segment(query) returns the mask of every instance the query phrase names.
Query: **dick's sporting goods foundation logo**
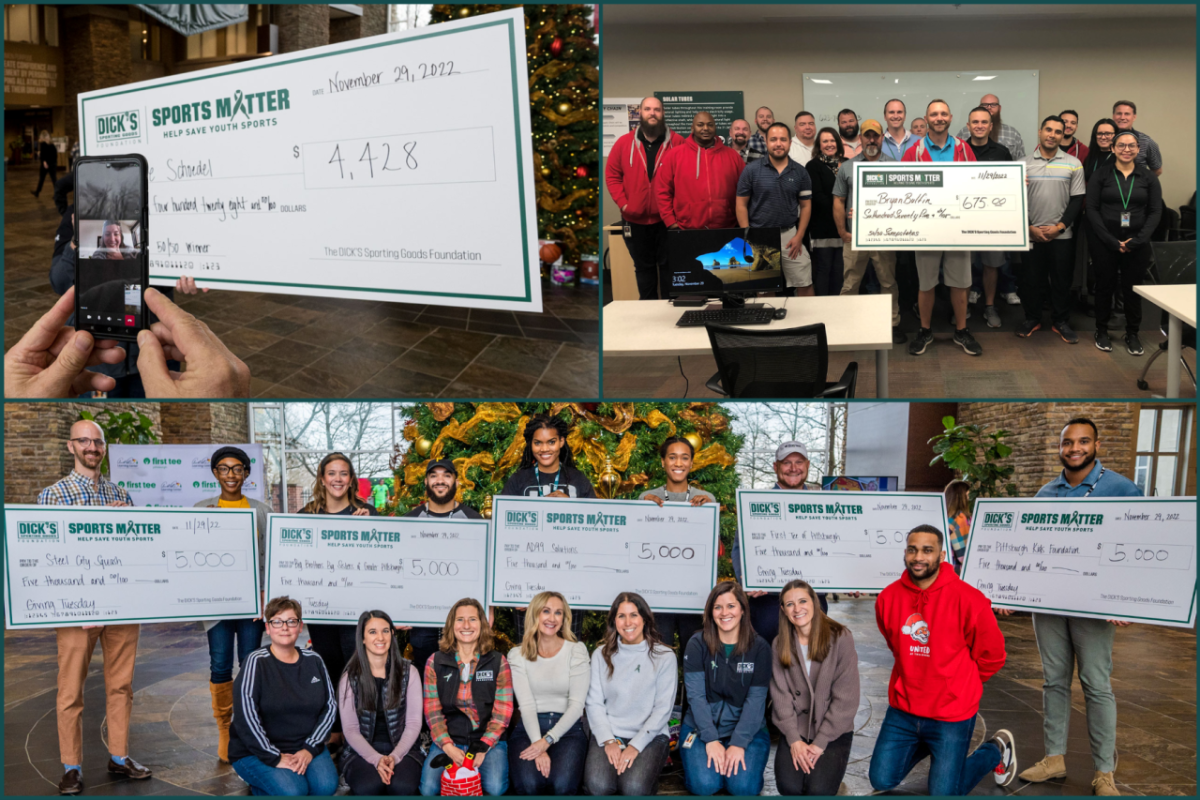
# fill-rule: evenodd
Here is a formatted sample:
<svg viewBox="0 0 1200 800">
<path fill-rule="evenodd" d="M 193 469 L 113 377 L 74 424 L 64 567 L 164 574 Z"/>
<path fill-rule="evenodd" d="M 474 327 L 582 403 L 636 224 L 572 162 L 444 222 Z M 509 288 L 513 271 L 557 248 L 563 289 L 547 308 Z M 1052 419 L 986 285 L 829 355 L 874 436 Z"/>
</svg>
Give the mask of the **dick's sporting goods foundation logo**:
<svg viewBox="0 0 1200 800">
<path fill-rule="evenodd" d="M 982 525 L 982 529 L 989 530 L 1012 530 L 1015 522 L 1015 515 L 1011 512 L 985 512 L 983 516 Z"/>
<path fill-rule="evenodd" d="M 507 527 L 515 529 L 528 529 L 535 530 L 539 528 L 539 513 L 536 511 L 517 511 L 511 510 L 505 512 L 505 522 Z"/>
<path fill-rule="evenodd" d="M 781 503 L 773 501 L 768 502 L 763 501 L 749 503 L 749 517 L 757 519 L 777 519 L 781 518 Z"/>
<path fill-rule="evenodd" d="M 141 135 L 141 124 L 140 111 L 136 109 L 97 116 L 94 121 L 96 139 L 100 143 L 139 139 Z"/>
<path fill-rule="evenodd" d="M 312 528 L 285 527 L 280 529 L 279 534 L 279 544 L 291 546 L 308 546 L 310 547 L 314 545 L 314 536 Z"/>
<path fill-rule="evenodd" d="M 58 522 L 21 522 L 18 526 L 17 542 L 29 542 L 33 543 L 46 542 L 56 542 L 60 540 Z"/>
</svg>

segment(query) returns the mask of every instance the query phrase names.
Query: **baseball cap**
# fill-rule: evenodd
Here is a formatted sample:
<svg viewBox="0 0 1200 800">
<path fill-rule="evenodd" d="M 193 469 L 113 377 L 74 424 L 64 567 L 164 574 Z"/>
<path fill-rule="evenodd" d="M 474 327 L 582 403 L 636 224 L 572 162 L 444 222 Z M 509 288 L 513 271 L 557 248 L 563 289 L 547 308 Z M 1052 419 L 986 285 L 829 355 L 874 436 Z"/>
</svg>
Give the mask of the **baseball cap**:
<svg viewBox="0 0 1200 800">
<path fill-rule="evenodd" d="M 447 458 L 443 458 L 429 462 L 426 467 L 426 473 L 427 475 L 434 469 L 439 467 L 445 469 L 451 473 L 457 475 L 457 473 L 452 459 Z"/>
<path fill-rule="evenodd" d="M 862 122 L 860 126 L 860 135 L 870 130 L 881 136 L 883 129 L 879 122 L 873 119 L 867 119 Z"/>
<path fill-rule="evenodd" d="M 808 455 L 806 446 L 802 443 L 798 441 L 790 441 L 782 444 L 777 448 L 775 456 L 776 461 L 782 461 L 789 455 L 793 453 L 798 453 L 808 460 Z"/>
</svg>

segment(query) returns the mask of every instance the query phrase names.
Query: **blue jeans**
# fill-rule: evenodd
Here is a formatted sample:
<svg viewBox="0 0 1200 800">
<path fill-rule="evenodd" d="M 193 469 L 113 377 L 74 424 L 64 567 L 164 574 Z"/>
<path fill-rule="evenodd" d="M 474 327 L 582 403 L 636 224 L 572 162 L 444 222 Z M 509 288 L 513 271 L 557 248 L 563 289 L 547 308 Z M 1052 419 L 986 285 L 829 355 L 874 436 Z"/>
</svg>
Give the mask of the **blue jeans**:
<svg viewBox="0 0 1200 800">
<path fill-rule="evenodd" d="M 541 795 L 548 789 L 556 796 L 568 796 L 578 794 L 587 753 L 587 738 L 583 731 L 582 720 L 578 721 L 551 746 L 547 752 L 551 760 L 550 777 L 543 777 L 536 767 L 535 761 L 521 759 L 519 754 L 532 744 L 523 724 L 519 722 L 510 728 L 509 743 L 509 772 L 514 793 L 520 795 Z M 539 729 L 544 733 L 554 727 L 563 715 L 559 713 L 538 713 Z"/>
<path fill-rule="evenodd" d="M 916 716 L 889 706 L 880 730 L 870 764 L 869 781 L 876 791 L 887 791 L 899 785 L 918 762 L 927 756 L 931 757 L 927 790 L 931 796 L 966 796 L 1000 763 L 1000 748 L 992 741 L 983 742 L 969 757 L 967 753 L 975 725 L 975 716 L 961 722 L 944 722 Z"/>
<path fill-rule="evenodd" d="M 235 640 L 238 666 L 241 666 L 252 652 L 260 647 L 264 628 L 263 622 L 250 619 L 226 619 L 219 622 L 207 632 L 210 654 L 210 682 L 216 684 L 227 683 L 233 680 Z"/>
<path fill-rule="evenodd" d="M 745 749 L 745 771 L 739 767 L 736 775 L 725 777 L 709 766 L 705 744 L 698 735 L 691 748 L 681 749 L 685 786 L 690 794 L 700 796 L 711 796 L 723 788 L 732 796 L 758 796 L 763 789 L 765 768 L 769 757 L 770 739 L 767 727 L 764 725 Z M 684 742 L 692 731 L 691 727 L 682 725 L 678 741 Z M 722 744 L 729 747 L 729 737 L 721 740 Z"/>
<path fill-rule="evenodd" d="M 491 796 L 500 796 L 506 793 L 509 785 L 508 772 L 507 742 L 501 741 L 488 750 L 479 770 L 484 794 Z M 439 796 L 443 769 L 431 767 L 431 761 L 443 752 L 437 744 L 433 743 L 425 760 L 421 777 L 420 790 L 422 796 Z"/>
<path fill-rule="evenodd" d="M 338 775 L 337 770 L 327 750 L 323 750 L 320 755 L 312 759 L 303 776 L 290 770 L 268 766 L 255 756 L 248 756 L 233 763 L 234 771 L 250 785 L 252 794 L 258 796 L 333 796 L 338 786 Z"/>
</svg>

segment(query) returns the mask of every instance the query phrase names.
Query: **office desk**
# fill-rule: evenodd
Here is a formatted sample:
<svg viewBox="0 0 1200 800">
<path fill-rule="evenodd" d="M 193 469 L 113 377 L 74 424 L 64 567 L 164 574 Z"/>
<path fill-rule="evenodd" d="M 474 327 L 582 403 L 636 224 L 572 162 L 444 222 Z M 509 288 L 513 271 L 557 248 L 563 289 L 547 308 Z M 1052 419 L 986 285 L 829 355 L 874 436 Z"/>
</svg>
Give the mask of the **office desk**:
<svg viewBox="0 0 1200 800">
<path fill-rule="evenodd" d="M 1186 323 L 1194 328 L 1196 324 L 1196 284 L 1181 284 L 1179 285 L 1142 285 L 1134 287 L 1135 292 L 1169 313 L 1167 365 L 1166 398 L 1179 398 L 1181 375 L 1181 358 L 1182 324 Z"/>
<path fill-rule="evenodd" d="M 891 297 L 885 294 L 875 295 L 776 298 L 761 298 L 757 301 L 787 307 L 788 317 L 765 325 L 743 326 L 749 329 L 790 328 L 819 323 L 825 323 L 829 351 L 875 351 L 877 396 L 888 397 L 888 351 L 893 347 L 891 335 Z M 675 323 L 687 309 L 674 307 L 667 301 L 614 301 L 603 308 L 603 354 L 614 356 L 681 356 L 711 354 L 711 347 L 705 327 L 676 327 Z"/>
<path fill-rule="evenodd" d="M 612 296 L 615 301 L 638 300 L 639 296 L 634 265 L 623 236 L 623 225 L 604 225 L 609 262 Z"/>
</svg>

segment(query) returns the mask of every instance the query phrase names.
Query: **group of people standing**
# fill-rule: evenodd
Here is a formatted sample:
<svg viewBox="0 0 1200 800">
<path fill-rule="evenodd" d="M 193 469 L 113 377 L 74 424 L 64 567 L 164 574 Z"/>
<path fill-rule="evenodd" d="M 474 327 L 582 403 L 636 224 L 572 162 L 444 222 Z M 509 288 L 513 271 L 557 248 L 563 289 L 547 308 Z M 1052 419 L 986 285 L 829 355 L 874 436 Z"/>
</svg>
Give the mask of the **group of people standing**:
<svg viewBox="0 0 1200 800">
<path fill-rule="evenodd" d="M 1069 319 L 1077 270 L 1085 290 L 1095 286 L 1096 348 L 1112 351 L 1109 329 L 1116 295 L 1124 302 L 1126 352 L 1140 356 L 1141 301 L 1131 287 L 1143 282 L 1152 257 L 1150 239 L 1162 219 L 1161 154 L 1153 138 L 1133 127 L 1137 115 L 1134 101 L 1118 100 L 1111 116 L 1093 124 L 1090 145 L 1075 138 L 1080 116 L 1073 109 L 1045 117 L 1039 128 L 1037 147 L 1027 154 L 1019 131 L 1002 121 L 999 97 L 984 95 L 956 136 L 949 133 L 953 119 L 948 102 L 935 98 L 907 130 L 905 102 L 892 98 L 883 107 L 884 124 L 843 108 L 837 125 L 818 129 L 813 113 L 800 110 L 791 129 L 766 107 L 757 108 L 753 135 L 747 120 L 734 120 L 726 142 L 718 135 L 712 114 L 700 111 L 687 138 L 665 125 L 662 101 L 652 96 L 641 100 L 639 126 L 616 141 L 606 163 L 606 184 L 620 210 L 642 300 L 668 297 L 667 230 L 711 228 L 779 228 L 782 270 L 789 290 L 799 296 L 859 294 L 872 264 L 880 292 L 891 294 L 893 343 L 903 343 L 897 270 L 911 264 L 916 270 L 918 331 L 907 350 L 921 356 L 933 340 L 931 321 L 938 282 L 949 288 L 955 331 L 953 341 L 971 356 L 982 355 L 982 348 L 967 327 L 971 304 L 980 303 L 987 327 L 1001 328 L 996 295 L 1025 310 L 1016 335 L 1027 338 L 1042 327 L 1043 306 L 1050 304 L 1052 330 L 1070 345 L 1079 341 Z M 1013 282 L 1011 256 L 1003 252 L 974 253 L 955 251 L 854 250 L 851 245 L 854 210 L 852 163 L 859 162 L 1023 161 L 1026 166 L 1030 251 L 1021 254 L 1019 281 Z"/>
</svg>

